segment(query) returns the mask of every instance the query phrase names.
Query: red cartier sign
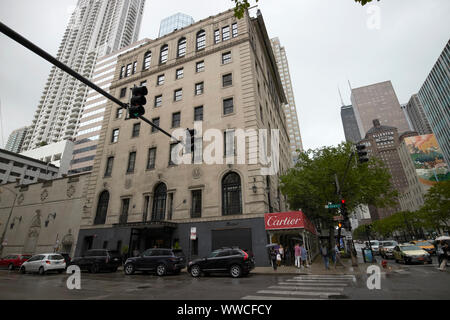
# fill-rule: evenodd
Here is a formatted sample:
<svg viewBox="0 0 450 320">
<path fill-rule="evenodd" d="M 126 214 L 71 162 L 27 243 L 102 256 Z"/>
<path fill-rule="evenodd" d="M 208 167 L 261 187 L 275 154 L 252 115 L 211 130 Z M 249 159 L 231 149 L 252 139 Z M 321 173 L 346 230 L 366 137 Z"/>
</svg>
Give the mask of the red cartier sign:
<svg viewBox="0 0 450 320">
<path fill-rule="evenodd" d="M 294 211 L 293 212 L 265 213 L 265 229 L 268 230 L 293 229 L 297 229 L 302 228 L 307 230 L 315 234 L 317 233 L 315 228 L 312 224 L 307 218 L 302 211 Z"/>
</svg>

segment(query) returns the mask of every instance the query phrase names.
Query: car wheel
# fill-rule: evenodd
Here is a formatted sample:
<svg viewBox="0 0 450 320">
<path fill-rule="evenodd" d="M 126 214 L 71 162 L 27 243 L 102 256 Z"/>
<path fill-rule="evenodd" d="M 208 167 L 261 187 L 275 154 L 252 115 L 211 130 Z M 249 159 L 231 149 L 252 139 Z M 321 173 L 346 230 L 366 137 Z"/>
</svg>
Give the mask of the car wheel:
<svg viewBox="0 0 450 320">
<path fill-rule="evenodd" d="M 159 276 L 164 276 L 166 273 L 166 266 L 162 264 L 161 264 L 157 266 L 156 270 L 156 274 Z"/>
<path fill-rule="evenodd" d="M 135 270 L 135 268 L 133 264 L 131 263 L 129 263 L 125 265 L 124 270 L 124 271 L 126 275 L 130 275 L 134 274 Z"/>
<path fill-rule="evenodd" d="M 27 273 L 26 272 L 25 266 L 24 268 L 23 265 L 20 269 L 20 273 L 23 274 Z"/>
<path fill-rule="evenodd" d="M 201 270 L 199 266 L 198 265 L 194 265 L 193 267 L 192 265 L 190 272 L 192 277 L 199 277 L 201 273 Z"/>
<path fill-rule="evenodd" d="M 39 269 L 38 273 L 40 274 L 38 275 L 44 275 L 45 273 L 44 267 L 41 266 Z"/>
<path fill-rule="evenodd" d="M 13 271 L 14 270 L 14 266 L 12 263 L 8 265 L 8 269 L 9 271 Z"/>
<path fill-rule="evenodd" d="M 90 270 L 90 272 L 94 274 L 98 272 L 98 266 L 96 264 L 92 264 L 94 265 L 91 265 Z"/>
<path fill-rule="evenodd" d="M 238 265 L 235 265 L 231 266 L 230 270 L 230 274 L 233 278 L 237 278 L 241 276 L 242 274 L 242 268 Z"/>
</svg>

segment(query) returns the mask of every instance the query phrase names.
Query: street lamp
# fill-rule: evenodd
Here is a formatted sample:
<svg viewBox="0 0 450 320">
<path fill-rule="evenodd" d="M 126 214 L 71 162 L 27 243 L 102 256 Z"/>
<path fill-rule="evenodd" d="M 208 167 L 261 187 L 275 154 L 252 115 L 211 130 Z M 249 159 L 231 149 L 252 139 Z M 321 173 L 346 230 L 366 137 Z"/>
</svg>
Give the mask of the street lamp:
<svg viewBox="0 0 450 320">
<path fill-rule="evenodd" d="M 18 194 L 8 188 L 4 186 L 3 185 L 0 189 L 0 193 L 5 189 L 9 191 L 15 195 L 15 197 L 6 223 L 1 237 L 0 244 L 0 256 L 1 258 L 2 254 L 4 246 L 4 240 L 6 235 L 7 227 L 11 218 L 16 200 Z"/>
</svg>

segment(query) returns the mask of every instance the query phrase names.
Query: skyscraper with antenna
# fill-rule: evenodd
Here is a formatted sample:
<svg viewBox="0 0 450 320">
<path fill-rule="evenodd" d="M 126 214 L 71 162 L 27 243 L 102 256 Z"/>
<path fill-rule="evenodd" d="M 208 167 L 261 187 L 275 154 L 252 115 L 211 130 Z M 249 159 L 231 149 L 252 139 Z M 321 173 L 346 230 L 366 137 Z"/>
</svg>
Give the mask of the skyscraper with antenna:
<svg viewBox="0 0 450 320">
<path fill-rule="evenodd" d="M 338 86 L 338 91 L 341 103 L 341 117 L 346 141 L 349 142 L 356 143 L 362 139 L 356 118 L 354 110 L 352 105 L 345 105 L 341 92 Z M 348 81 L 350 88 L 351 89 L 350 81 Z"/>
</svg>

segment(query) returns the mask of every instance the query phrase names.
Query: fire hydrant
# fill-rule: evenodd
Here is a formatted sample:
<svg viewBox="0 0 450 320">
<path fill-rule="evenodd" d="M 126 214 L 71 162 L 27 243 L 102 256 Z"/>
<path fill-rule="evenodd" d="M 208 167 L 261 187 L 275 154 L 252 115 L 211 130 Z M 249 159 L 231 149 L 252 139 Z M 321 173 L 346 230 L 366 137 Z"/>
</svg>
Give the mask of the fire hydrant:
<svg viewBox="0 0 450 320">
<path fill-rule="evenodd" d="M 382 260 L 381 264 L 383 268 L 385 268 L 386 270 L 387 266 L 387 260 Z"/>
</svg>

